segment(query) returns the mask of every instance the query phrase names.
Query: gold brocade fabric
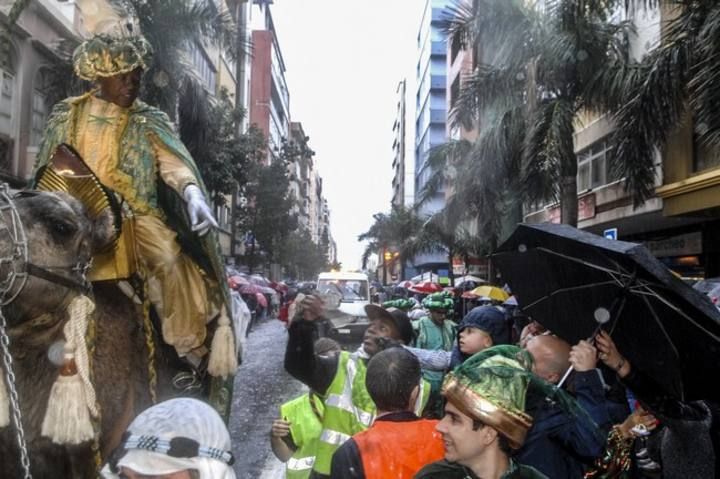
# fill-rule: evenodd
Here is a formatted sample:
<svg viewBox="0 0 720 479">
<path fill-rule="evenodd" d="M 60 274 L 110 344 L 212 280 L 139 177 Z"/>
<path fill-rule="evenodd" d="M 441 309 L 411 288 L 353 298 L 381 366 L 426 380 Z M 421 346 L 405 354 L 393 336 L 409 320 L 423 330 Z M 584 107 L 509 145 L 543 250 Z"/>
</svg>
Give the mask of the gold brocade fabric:
<svg viewBox="0 0 720 479">
<path fill-rule="evenodd" d="M 186 255 L 182 253 L 174 232 L 167 227 L 160 218 L 160 211 L 150 210 L 149 214 L 135 215 L 134 231 L 138 259 L 146 271 L 151 285 L 156 285 L 153 302 L 158 308 L 162 322 L 163 339 L 182 355 L 201 345 L 205 339 L 208 310 L 207 301 L 207 289 L 203 275 L 197 265 Z M 119 170 L 118 165 L 120 147 L 119 142 L 128 123 L 128 109 L 92 96 L 87 101 L 80 104 L 77 113 L 77 125 L 84 125 L 76 130 L 73 143 L 77 151 L 103 184 L 112 189 L 122 191 L 120 184 L 131 184 L 126 174 Z M 155 169 L 151 178 L 159 174 L 163 181 L 180 194 L 188 184 L 197 182 L 192 172 L 176 157 L 163 147 L 160 141 L 151 135 L 150 139 L 156 156 Z M 145 209 L 134 204 L 131 198 L 126 198 L 134 211 Z"/>
<path fill-rule="evenodd" d="M 85 162 L 93 171 L 102 183 L 113 190 L 119 190 L 117 183 L 124 174 L 118 170 L 118 163 L 119 141 L 127 124 L 129 115 L 128 109 L 92 96 L 87 101 L 80 104 L 77 114 L 77 124 L 85 126 L 76 130 L 73 145 Z M 166 184 L 182 195 L 184 187 L 197 181 L 191 171 L 176 157 L 166 150 L 155 136 L 150 137 L 156 155 L 158 172 Z M 130 205 L 137 211 L 136 205 Z"/>
<path fill-rule="evenodd" d="M 167 227 L 159 218 L 149 215 L 135 217 L 135 235 L 138 254 L 151 278 L 151 298 L 158 308 L 162 320 L 162 334 L 165 341 L 176 348 L 178 354 L 182 355 L 202 345 L 205 338 L 208 313 L 207 306 L 207 288 L 204 275 L 193 261 L 182 253 L 174 232 Z M 159 283 L 157 289 L 155 281 Z"/>
</svg>

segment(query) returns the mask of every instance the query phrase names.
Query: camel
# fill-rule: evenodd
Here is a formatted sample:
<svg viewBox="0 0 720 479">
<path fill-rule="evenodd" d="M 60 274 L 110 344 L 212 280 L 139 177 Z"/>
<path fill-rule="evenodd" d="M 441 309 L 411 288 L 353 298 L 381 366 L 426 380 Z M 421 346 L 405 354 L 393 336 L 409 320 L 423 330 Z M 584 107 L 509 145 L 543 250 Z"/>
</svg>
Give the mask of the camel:
<svg viewBox="0 0 720 479">
<path fill-rule="evenodd" d="M 147 352 L 143 322 L 142 309 L 121 292 L 114 283 L 94 283 L 91 295 L 95 302 L 95 345 L 91 363 L 94 385 L 100 409 L 98 452 L 94 452 L 92 443 L 75 446 L 57 445 L 41 435 L 41 426 L 52 385 L 60 369 L 49 360 L 48 349 L 63 337 L 62 329 L 67 320 L 66 307 L 79 292 L 74 289 L 31 275 L 21 293 L 2 310 L 7 320 L 7 327 L 25 436 L 33 478 L 97 478 L 97 467 L 120 442 L 122 434 L 135 415 L 151 404 L 148 382 Z M 113 237 L 111 211 L 91 221 L 83 205 L 68 194 L 44 192 L 22 192 L 14 201 L 28 238 L 29 262 L 66 277 L 72 277 L 71 265 L 88 263 L 94 253 L 103 249 Z M 16 430 L 12 424 L 0 430 L 0 478 L 23 477 L 16 441 Z M 171 388 L 164 368 L 157 365 L 161 377 L 158 396 L 165 399 L 176 394 Z M 0 257 L 7 256 L 12 245 L 5 235 L 0 234 Z M 0 263 L 0 281 L 5 278 L 8 266 Z M 2 211 L 7 223 L 9 212 Z"/>
</svg>

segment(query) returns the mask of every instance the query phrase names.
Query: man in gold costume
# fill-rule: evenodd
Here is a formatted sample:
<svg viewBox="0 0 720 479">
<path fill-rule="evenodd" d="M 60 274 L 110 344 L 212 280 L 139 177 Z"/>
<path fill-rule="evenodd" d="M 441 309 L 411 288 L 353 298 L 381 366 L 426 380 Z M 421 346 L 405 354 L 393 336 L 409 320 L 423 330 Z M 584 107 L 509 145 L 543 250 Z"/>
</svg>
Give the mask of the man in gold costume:
<svg viewBox="0 0 720 479">
<path fill-rule="evenodd" d="M 123 202 L 123 216 L 132 222 L 132 234 L 140 273 L 149 285 L 149 296 L 161 319 L 163 339 L 182 356 L 196 362 L 205 355 L 206 323 L 218 313 L 226 300 L 224 273 L 213 230 L 217 225 L 206 199 L 207 195 L 196 166 L 167 116 L 159 110 L 137 99 L 143 70 L 147 67 L 151 53 L 150 45 L 140 36 L 114 37 L 99 34 L 80 45 L 73 55 L 75 73 L 80 77 L 96 83 L 98 87 L 81 96 L 66 99 L 55 106 L 50 117 L 35 167 L 35 179 L 39 178 L 59 145 L 64 143 L 73 147 L 103 185 L 118 194 Z"/>
</svg>

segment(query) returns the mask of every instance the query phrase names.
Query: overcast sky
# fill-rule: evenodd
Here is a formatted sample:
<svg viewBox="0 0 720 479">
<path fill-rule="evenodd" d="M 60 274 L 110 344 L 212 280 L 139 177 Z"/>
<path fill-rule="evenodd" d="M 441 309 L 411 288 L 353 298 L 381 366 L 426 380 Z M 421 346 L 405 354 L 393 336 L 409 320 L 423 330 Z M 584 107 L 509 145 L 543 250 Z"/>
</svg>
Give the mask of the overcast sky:
<svg viewBox="0 0 720 479">
<path fill-rule="evenodd" d="M 323 191 L 331 210 L 331 230 L 338 246 L 338 259 L 346 270 L 359 268 L 364 245 L 357 241 L 357 236 L 369 228 L 374 212 L 389 212 L 392 192 L 392 126 L 395 119 L 397 102 L 396 88 L 401 79 L 408 78 L 407 102 L 413 106 L 415 93 L 416 37 L 425 0 L 378 0 L 365 2 L 344 0 L 276 0 L 271 9 L 284 61 L 290 96 L 291 120 L 301 122 L 310 141 L 323 181 Z M 408 134 L 407 155 L 412 162 L 413 137 Z M 415 122 L 411 116 L 408 128 Z"/>
</svg>

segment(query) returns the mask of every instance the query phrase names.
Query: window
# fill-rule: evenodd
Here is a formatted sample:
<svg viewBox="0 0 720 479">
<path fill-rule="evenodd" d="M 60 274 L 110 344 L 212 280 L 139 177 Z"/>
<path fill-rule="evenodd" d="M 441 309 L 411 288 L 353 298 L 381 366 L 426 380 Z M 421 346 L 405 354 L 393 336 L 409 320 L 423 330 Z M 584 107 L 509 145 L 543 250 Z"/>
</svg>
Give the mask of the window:
<svg viewBox="0 0 720 479">
<path fill-rule="evenodd" d="M 8 119 L 12 118 L 12 106 L 14 86 L 14 76 L 8 72 L 0 69 L 0 117 L 5 117 Z"/>
<path fill-rule="evenodd" d="M 451 46 L 451 56 L 450 65 L 454 64 L 456 58 L 461 49 L 461 38 L 459 34 L 457 34 L 453 36 Z"/>
<path fill-rule="evenodd" d="M 577 181 L 578 191 L 582 191 L 602 186 L 615 180 L 610 171 L 610 166 L 607 154 L 610 148 L 608 143 L 604 138 L 595 142 L 587 148 L 577 154 L 578 164 L 578 172 Z"/>
<path fill-rule="evenodd" d="M 191 42 L 189 48 L 189 54 L 193 65 L 205 88 L 214 95 L 216 92 L 216 70 L 201 47 L 194 42 Z"/>
<path fill-rule="evenodd" d="M 720 148 L 702 144 L 698 139 L 697 134 L 693 132 L 694 157 L 693 160 L 695 173 L 710 169 L 720 167 Z"/>
<path fill-rule="evenodd" d="M 8 171 L 11 169 L 12 141 L 9 137 L 5 137 L 4 135 L 0 135 L 0 171 Z"/>
<path fill-rule="evenodd" d="M 31 122 L 30 146 L 37 146 L 40 144 L 43 134 L 48 115 L 48 110 L 45 97 L 39 90 L 34 90 L 32 97 Z"/>
<path fill-rule="evenodd" d="M 460 92 L 460 80 L 461 74 L 458 74 L 451 86 L 450 97 L 450 109 L 454 108 L 456 102 L 459 96 Z"/>
</svg>

